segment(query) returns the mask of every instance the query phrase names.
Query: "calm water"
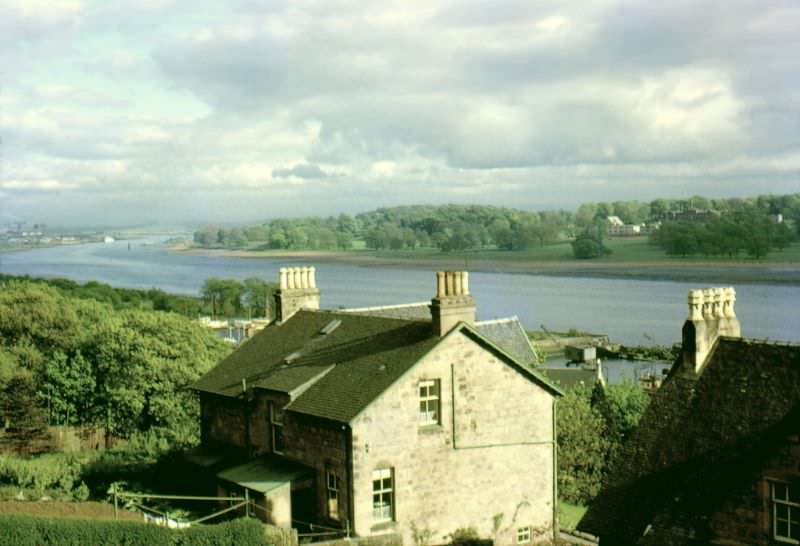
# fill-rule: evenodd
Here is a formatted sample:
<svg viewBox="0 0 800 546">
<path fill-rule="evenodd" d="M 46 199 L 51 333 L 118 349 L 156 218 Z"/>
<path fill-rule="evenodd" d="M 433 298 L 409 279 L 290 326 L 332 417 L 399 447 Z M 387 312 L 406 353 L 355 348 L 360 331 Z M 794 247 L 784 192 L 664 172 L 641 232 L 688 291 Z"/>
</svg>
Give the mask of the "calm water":
<svg viewBox="0 0 800 546">
<path fill-rule="evenodd" d="M 612 340 L 628 344 L 670 344 L 679 341 L 682 323 L 687 313 L 686 299 L 688 290 L 706 285 L 681 282 L 621 280 L 475 272 L 470 275 L 470 289 L 478 302 L 478 319 L 517 315 L 526 327 L 537 330 L 541 324 L 552 330 L 578 329 L 608 334 Z M 301 263 L 275 259 L 243 259 L 195 256 L 168 253 L 162 247 L 141 245 L 141 241 L 133 241 L 130 252 L 126 241 L 109 244 L 102 243 L 49 248 L 0 255 L 0 272 L 46 277 L 65 277 L 80 281 L 95 280 L 122 287 L 146 288 L 155 287 L 174 293 L 197 294 L 205 279 L 213 276 L 242 279 L 255 276 L 276 281 L 278 268 Z M 322 307 L 329 308 L 380 305 L 430 300 L 435 284 L 432 269 L 362 267 L 348 264 L 315 263 L 308 261 L 301 264 L 317 265 L 317 281 L 322 293 Z M 800 287 L 773 285 L 738 284 L 736 310 L 745 336 L 800 342 Z"/>
</svg>

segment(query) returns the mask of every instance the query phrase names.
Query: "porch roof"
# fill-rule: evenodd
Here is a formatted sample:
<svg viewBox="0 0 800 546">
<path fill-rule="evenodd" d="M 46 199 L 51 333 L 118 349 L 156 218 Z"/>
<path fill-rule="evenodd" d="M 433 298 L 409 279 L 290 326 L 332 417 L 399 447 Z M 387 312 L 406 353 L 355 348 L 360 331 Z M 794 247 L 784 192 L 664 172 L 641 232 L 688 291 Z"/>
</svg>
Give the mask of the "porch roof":
<svg viewBox="0 0 800 546">
<path fill-rule="evenodd" d="M 266 493 L 285 484 L 289 484 L 293 481 L 306 478 L 312 475 L 313 469 L 297 463 L 277 458 L 258 458 L 236 466 L 229 468 L 217 473 L 217 477 L 221 479 L 260 493 Z"/>
</svg>

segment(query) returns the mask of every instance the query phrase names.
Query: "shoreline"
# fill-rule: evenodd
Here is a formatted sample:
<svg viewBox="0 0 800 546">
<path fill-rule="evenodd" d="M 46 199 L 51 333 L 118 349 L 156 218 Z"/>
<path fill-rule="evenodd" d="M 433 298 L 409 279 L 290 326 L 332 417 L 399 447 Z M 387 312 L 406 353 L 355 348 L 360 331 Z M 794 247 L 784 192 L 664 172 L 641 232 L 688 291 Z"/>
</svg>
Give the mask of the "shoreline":
<svg viewBox="0 0 800 546">
<path fill-rule="evenodd" d="M 467 268 L 472 272 L 481 272 L 553 276 L 687 282 L 717 282 L 800 286 L 800 264 L 791 262 L 724 262 L 702 261 L 678 262 L 669 260 L 620 262 L 570 261 L 544 261 L 477 258 L 399 257 L 395 258 L 342 251 L 308 250 L 304 251 L 258 251 L 192 248 L 185 245 L 173 245 L 166 248 L 168 252 L 207 257 L 284 260 L 289 261 L 314 261 L 320 263 L 337 263 L 355 265 L 362 267 L 402 267 L 412 269 L 434 270 Z"/>
</svg>

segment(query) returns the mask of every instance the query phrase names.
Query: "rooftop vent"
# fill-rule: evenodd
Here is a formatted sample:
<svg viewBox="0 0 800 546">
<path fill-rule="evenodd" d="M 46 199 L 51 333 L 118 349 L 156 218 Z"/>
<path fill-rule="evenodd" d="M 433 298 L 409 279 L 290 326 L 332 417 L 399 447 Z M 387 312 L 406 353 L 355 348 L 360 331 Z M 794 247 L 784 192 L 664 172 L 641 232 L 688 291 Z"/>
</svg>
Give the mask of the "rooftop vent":
<svg viewBox="0 0 800 546">
<path fill-rule="evenodd" d="M 285 357 L 284 362 L 286 364 L 288 364 L 294 361 L 295 361 L 301 357 L 301 351 L 294 351 Z"/>
<path fill-rule="evenodd" d="M 338 319 L 334 319 L 327 324 L 321 329 L 320 334 L 326 336 L 333 332 L 337 328 L 341 325 L 342 321 Z"/>
</svg>

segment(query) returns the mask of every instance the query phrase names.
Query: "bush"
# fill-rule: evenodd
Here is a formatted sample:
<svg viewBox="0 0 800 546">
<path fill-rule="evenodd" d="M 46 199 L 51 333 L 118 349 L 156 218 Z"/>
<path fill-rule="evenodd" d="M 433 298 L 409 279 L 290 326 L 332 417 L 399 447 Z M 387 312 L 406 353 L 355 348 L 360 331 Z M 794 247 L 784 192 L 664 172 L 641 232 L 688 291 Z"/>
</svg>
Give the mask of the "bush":
<svg viewBox="0 0 800 546">
<path fill-rule="evenodd" d="M 480 538 L 477 532 L 474 528 L 471 527 L 467 528 L 460 528 L 455 530 L 450 536 L 452 546 L 491 546 L 494 542 L 490 539 L 486 539 Z"/>
<path fill-rule="evenodd" d="M 81 488 L 82 482 L 80 482 L 81 468 L 80 461 L 72 455 L 45 455 L 33 458 L 28 458 L 0 455 L 0 485 L 14 486 L 22 489 L 31 491 L 33 495 L 43 495 L 47 490 L 70 495 L 79 487 L 81 491 L 75 491 L 81 496 L 85 494 L 85 485 Z"/>
<path fill-rule="evenodd" d="M 116 544 L 130 546 L 266 546 L 264 525 L 253 519 L 245 519 L 214 525 L 199 525 L 182 530 L 174 530 L 158 526 L 132 522 L 73 519 L 42 518 L 30 516 L 0 514 L 0 546 L 38 546 L 42 545 L 77 546 L 100 544 Z"/>
</svg>

